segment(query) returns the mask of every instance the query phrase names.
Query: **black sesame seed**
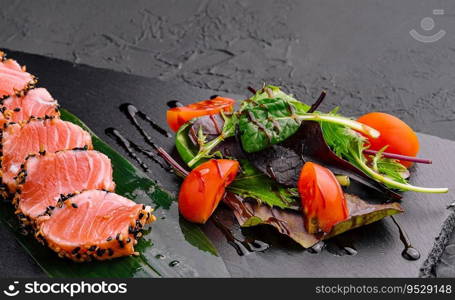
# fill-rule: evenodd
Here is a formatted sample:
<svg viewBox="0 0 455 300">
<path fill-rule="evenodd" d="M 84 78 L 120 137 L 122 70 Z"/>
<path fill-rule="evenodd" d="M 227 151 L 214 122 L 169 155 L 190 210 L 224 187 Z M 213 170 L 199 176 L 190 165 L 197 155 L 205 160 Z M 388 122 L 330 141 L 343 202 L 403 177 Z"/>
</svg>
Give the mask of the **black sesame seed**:
<svg viewBox="0 0 455 300">
<path fill-rule="evenodd" d="M 119 232 L 116 236 L 116 240 L 119 240 L 120 236 L 120 234 Z"/>
<path fill-rule="evenodd" d="M 88 250 L 89 251 L 95 251 L 97 247 L 96 245 L 92 245 Z"/>
<path fill-rule="evenodd" d="M 108 255 L 111 256 L 115 253 L 114 252 L 111 248 L 106 249 L 108 250 Z"/>
<path fill-rule="evenodd" d="M 123 241 L 118 241 L 119 245 L 120 248 L 124 248 L 124 244 Z"/>
<path fill-rule="evenodd" d="M 102 256 L 103 256 L 106 251 L 105 249 L 98 248 L 97 252 L 96 250 L 96 255 L 101 257 Z"/>
<path fill-rule="evenodd" d="M 71 204 L 73 208 L 78 208 L 78 205 L 75 203 L 73 203 Z"/>
<path fill-rule="evenodd" d="M 71 253 L 74 254 L 78 253 L 80 251 L 80 247 L 77 247 L 73 249 Z"/>
<path fill-rule="evenodd" d="M 108 242 L 112 240 L 112 237 L 110 235 L 106 240 L 107 242 L 108 240 Z"/>
<path fill-rule="evenodd" d="M 16 108 L 14 108 L 14 112 L 19 112 L 22 110 L 18 107 Z"/>
</svg>

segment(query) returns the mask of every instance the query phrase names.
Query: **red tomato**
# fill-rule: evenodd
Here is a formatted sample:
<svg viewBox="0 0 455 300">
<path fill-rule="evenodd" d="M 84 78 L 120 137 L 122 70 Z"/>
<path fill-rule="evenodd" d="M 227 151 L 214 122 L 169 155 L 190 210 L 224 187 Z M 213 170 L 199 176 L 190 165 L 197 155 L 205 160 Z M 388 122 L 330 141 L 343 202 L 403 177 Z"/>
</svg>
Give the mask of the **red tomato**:
<svg viewBox="0 0 455 300">
<path fill-rule="evenodd" d="M 330 170 L 317 164 L 310 162 L 306 162 L 301 171 L 298 183 L 298 190 L 301 198 L 304 215 L 304 224 L 307 231 L 313 234 L 321 230 L 326 233 L 329 233 L 335 224 L 347 219 L 349 214 L 345 197 L 340 185 L 335 176 Z"/>
<path fill-rule="evenodd" d="M 196 103 L 190 104 L 185 106 L 172 108 L 167 111 L 167 122 L 170 128 L 176 133 L 181 126 L 191 119 L 205 115 L 211 115 L 220 113 L 221 111 L 228 112 L 232 111 L 235 103 L 235 100 L 228 98 L 220 97 L 218 96 L 214 98 L 209 100 L 204 100 Z"/>
<path fill-rule="evenodd" d="M 419 150 L 419 141 L 417 136 L 410 126 L 398 118 L 389 114 L 378 112 L 374 112 L 361 116 L 357 121 L 374 128 L 380 132 L 380 137 L 375 139 L 369 139 L 370 149 L 377 151 L 388 145 L 385 152 L 415 157 Z M 400 161 L 400 163 L 407 167 L 411 166 L 413 162 Z"/>
<path fill-rule="evenodd" d="M 225 193 L 225 189 L 235 178 L 239 168 L 239 164 L 236 160 L 216 159 L 212 159 L 200 165 L 191 171 L 184 180 L 181 186 L 178 199 L 179 206 L 179 210 L 183 217 L 189 221 L 197 223 L 205 223 L 215 210 Z"/>
</svg>

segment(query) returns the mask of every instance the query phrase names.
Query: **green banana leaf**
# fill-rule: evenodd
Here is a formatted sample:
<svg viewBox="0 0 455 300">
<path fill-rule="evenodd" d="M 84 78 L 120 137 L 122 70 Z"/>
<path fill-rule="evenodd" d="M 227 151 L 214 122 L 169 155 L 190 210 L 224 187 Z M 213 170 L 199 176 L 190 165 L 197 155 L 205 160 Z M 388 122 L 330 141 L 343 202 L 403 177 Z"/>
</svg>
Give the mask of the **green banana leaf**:
<svg viewBox="0 0 455 300">
<path fill-rule="evenodd" d="M 91 133 L 95 149 L 107 155 L 112 160 L 117 193 L 139 203 L 143 203 L 155 207 L 157 220 L 138 242 L 137 249 L 141 254 L 136 257 L 132 256 L 100 262 L 96 261 L 88 263 L 75 263 L 69 260 L 61 259 L 52 251 L 38 243 L 33 236 L 23 234 L 12 205 L 6 202 L 0 205 L 0 220 L 14 233 L 17 240 L 49 277 L 99 277 L 110 278 L 119 277 L 123 278 L 128 277 L 225 277 L 230 276 L 216 249 L 198 225 L 190 223 L 180 218 L 174 197 L 149 178 L 126 159 L 98 137 L 78 118 L 62 108 L 61 113 L 61 119 L 75 123 Z"/>
</svg>

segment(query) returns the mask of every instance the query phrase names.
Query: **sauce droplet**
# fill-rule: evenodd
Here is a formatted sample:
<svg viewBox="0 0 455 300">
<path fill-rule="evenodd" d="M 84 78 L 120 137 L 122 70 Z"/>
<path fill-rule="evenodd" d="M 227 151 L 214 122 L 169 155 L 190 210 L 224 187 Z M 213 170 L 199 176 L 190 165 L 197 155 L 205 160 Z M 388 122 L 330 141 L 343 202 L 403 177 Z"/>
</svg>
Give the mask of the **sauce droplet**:
<svg viewBox="0 0 455 300">
<path fill-rule="evenodd" d="M 264 242 L 252 239 L 248 239 L 242 240 L 235 237 L 231 230 L 225 225 L 214 215 L 211 220 L 224 236 L 226 240 L 235 250 L 239 256 L 243 256 L 253 252 L 261 252 L 267 250 L 270 245 Z"/>
<path fill-rule="evenodd" d="M 175 267 L 179 265 L 181 263 L 179 261 L 175 260 L 174 260 L 170 262 L 169 265 L 171 267 Z"/>
<path fill-rule="evenodd" d="M 352 256 L 357 254 L 358 253 L 356 249 L 352 247 L 348 246 L 345 246 L 344 248 L 343 246 L 343 250 L 347 253 L 345 254 L 351 255 L 352 255 Z"/>
<path fill-rule="evenodd" d="M 314 254 L 318 254 L 322 252 L 325 246 L 325 242 L 323 241 L 321 241 L 316 244 L 309 248 L 308 247 L 308 252 Z"/>
<path fill-rule="evenodd" d="M 394 217 L 395 216 L 391 216 L 392 219 L 395 224 L 398 228 L 399 229 L 400 239 L 403 243 L 405 248 L 402 252 L 402 257 L 408 260 L 417 260 L 421 257 L 419 251 L 412 246 L 410 240 L 408 236 L 404 230 Z"/>
<path fill-rule="evenodd" d="M 405 259 L 410 260 L 417 260 L 420 258 L 420 254 L 418 250 L 417 250 L 411 246 L 412 247 L 408 247 L 403 250 L 402 255 Z"/>
<path fill-rule="evenodd" d="M 180 107 L 185 106 L 182 103 L 177 100 L 172 100 L 167 102 L 167 106 L 170 108 Z"/>
</svg>

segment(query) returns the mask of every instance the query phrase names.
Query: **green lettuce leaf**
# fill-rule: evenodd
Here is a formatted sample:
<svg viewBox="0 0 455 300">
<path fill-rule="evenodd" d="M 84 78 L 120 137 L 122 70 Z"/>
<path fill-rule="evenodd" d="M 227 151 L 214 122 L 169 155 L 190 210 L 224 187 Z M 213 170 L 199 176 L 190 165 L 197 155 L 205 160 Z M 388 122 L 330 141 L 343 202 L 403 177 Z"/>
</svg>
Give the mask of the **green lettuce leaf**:
<svg viewBox="0 0 455 300">
<path fill-rule="evenodd" d="M 272 207 L 299 209 L 299 197 L 296 189 L 292 189 L 284 187 L 265 175 L 254 167 L 248 160 L 241 160 L 241 171 L 233 182 L 228 186 L 228 190 L 244 198 L 254 198 L 258 203 L 262 203 Z"/>
<path fill-rule="evenodd" d="M 271 207 L 275 207 L 296 209 L 298 206 L 298 195 L 296 190 L 287 188 L 274 181 L 255 168 L 251 163 L 246 160 L 240 160 L 241 170 L 236 178 L 227 189 L 241 196 L 254 199 L 259 203 L 263 203 Z M 176 148 L 182 160 L 186 163 L 194 159 L 199 150 L 192 142 L 189 137 L 189 131 L 192 124 L 188 122 L 180 128 L 176 136 Z M 198 164 L 208 159 L 204 158 L 198 161 Z"/>
</svg>

